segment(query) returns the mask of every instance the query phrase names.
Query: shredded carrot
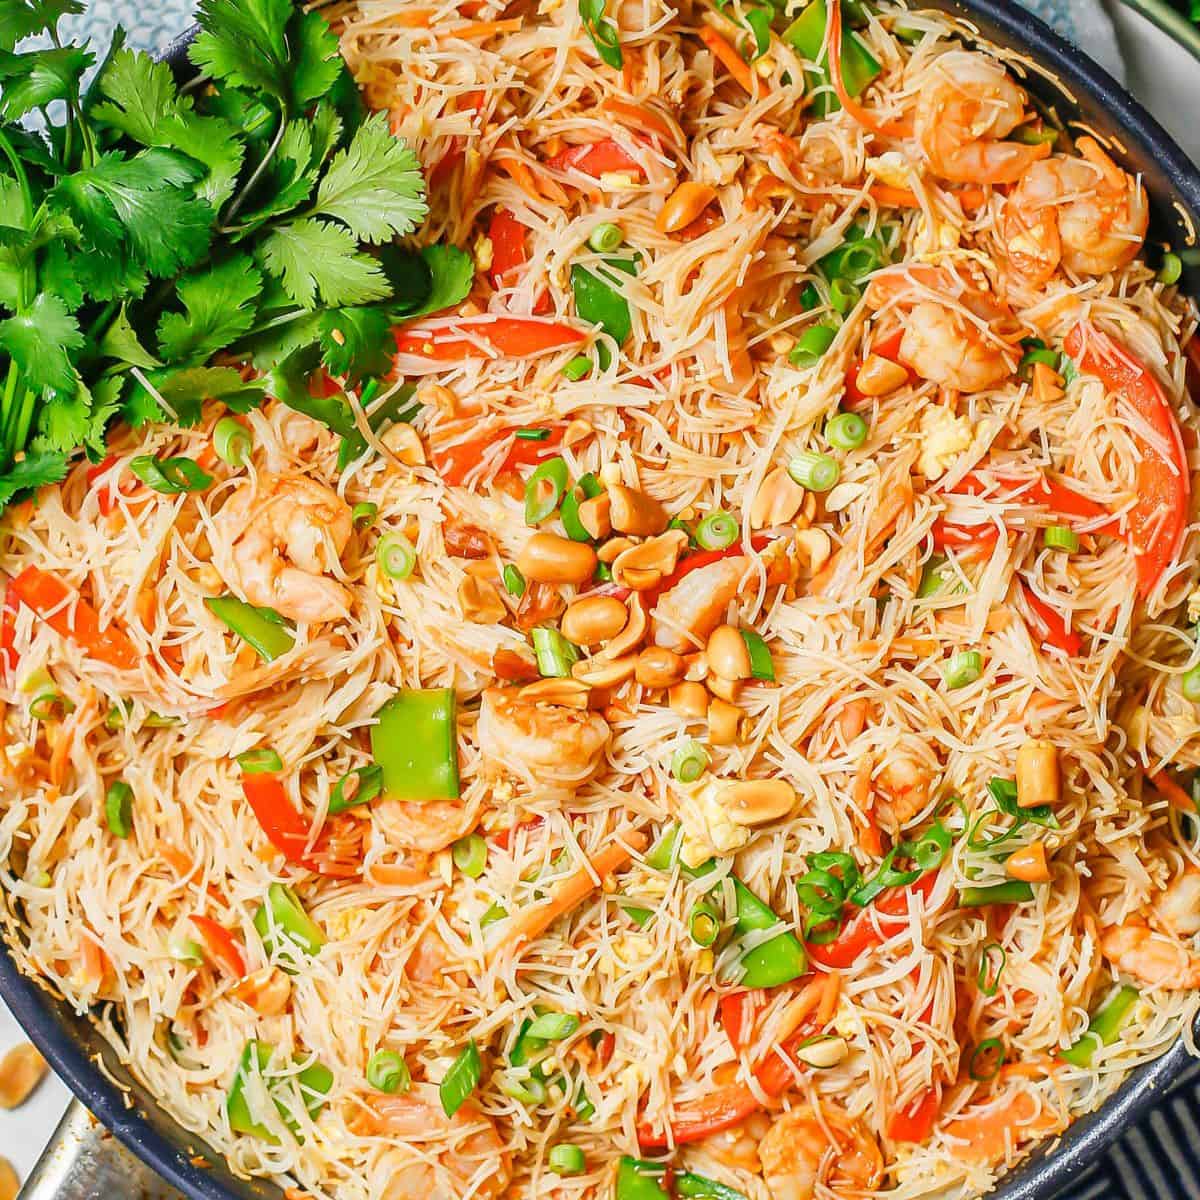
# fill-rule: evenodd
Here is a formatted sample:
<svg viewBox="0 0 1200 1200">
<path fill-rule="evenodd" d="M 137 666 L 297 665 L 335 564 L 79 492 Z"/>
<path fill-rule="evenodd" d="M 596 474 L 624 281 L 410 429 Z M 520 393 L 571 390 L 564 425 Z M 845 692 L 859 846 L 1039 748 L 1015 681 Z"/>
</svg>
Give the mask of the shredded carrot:
<svg viewBox="0 0 1200 1200">
<path fill-rule="evenodd" d="M 1148 775 L 1150 781 L 1163 797 L 1167 799 L 1173 807 L 1194 815 L 1197 811 L 1197 805 L 1183 788 L 1177 783 L 1164 771 L 1159 771 Z"/>
<path fill-rule="evenodd" d="M 1049 1055 L 1043 1054 L 1037 1054 L 1030 1058 L 1005 1064 L 1001 1068 L 999 1074 L 1001 1078 L 1021 1077 L 1020 1078 L 1036 1079 L 1051 1075 L 1062 1069 L 1065 1064 L 1060 1060 Z"/>
<path fill-rule="evenodd" d="M 683 144 L 679 129 L 648 105 L 633 103 L 614 97 L 606 97 L 600 104 L 601 111 L 608 113 L 619 119 L 623 125 L 635 130 L 657 136 L 673 147 L 678 148 Z"/>
<path fill-rule="evenodd" d="M 155 848 L 156 853 L 163 861 L 180 875 L 187 876 L 192 872 L 194 864 L 191 858 L 177 847 L 163 839 L 159 839 L 156 843 Z"/>
<path fill-rule="evenodd" d="M 860 759 L 855 776 L 852 791 L 852 799 L 859 813 L 861 825 L 857 838 L 857 845 L 865 852 L 877 857 L 883 853 L 882 835 L 874 816 L 874 799 L 871 785 L 872 781 L 873 761 L 871 755 L 865 755 Z"/>
<path fill-rule="evenodd" d="M 907 121 L 883 121 L 870 112 L 849 95 L 844 82 L 842 64 L 842 24 L 840 0 L 826 0 L 829 74 L 839 100 L 846 112 L 865 128 L 878 133 L 890 136 L 906 136 L 910 132 Z"/>
<path fill-rule="evenodd" d="M 111 976 L 111 965 L 104 951 L 89 937 L 85 935 L 80 940 L 81 973 L 84 981 L 89 990 L 102 990 Z"/>
<path fill-rule="evenodd" d="M 784 1043 L 801 1025 L 810 1015 L 819 1010 L 827 987 L 825 979 L 830 977 L 817 976 L 810 979 L 796 996 L 782 1011 L 776 1023 L 773 1039 L 776 1044 Z"/>
<path fill-rule="evenodd" d="M 510 176 L 526 195 L 539 204 L 546 200 L 565 206 L 568 200 L 567 194 L 557 182 L 547 177 L 538 178 L 527 162 L 511 152 L 498 151 L 493 157 L 493 161 Z"/>
<path fill-rule="evenodd" d="M 406 11 L 400 10 L 388 18 L 399 28 L 427 28 L 430 24 L 435 13 L 433 8 L 413 8 Z"/>
<path fill-rule="evenodd" d="M 714 55 L 745 90 L 752 95 L 756 94 L 757 86 L 753 72 L 734 47 L 713 29 L 705 26 L 699 30 L 700 38 Z"/>
<path fill-rule="evenodd" d="M 461 25 L 451 26 L 442 31 L 439 36 L 457 38 L 461 40 L 471 40 L 480 39 L 504 33 L 515 33 L 521 29 L 523 22 L 521 17 L 501 20 L 469 22 Z"/>
<path fill-rule="evenodd" d="M 820 1028 L 828 1025 L 835 1015 L 841 991 L 841 976 L 835 972 L 830 972 L 824 976 L 823 986 L 816 1019 Z"/>
<path fill-rule="evenodd" d="M 495 945 L 493 952 L 534 939 L 539 936 L 560 917 L 580 903 L 598 886 L 596 879 L 601 879 L 623 866 L 633 854 L 644 849 L 649 839 L 641 832 L 629 832 L 624 835 L 627 845 L 615 841 L 598 852 L 590 861 L 590 867 L 582 867 L 558 885 L 553 895 L 543 902 L 525 909 L 510 920 L 501 939 Z"/>
<path fill-rule="evenodd" d="M 955 1143 L 954 1154 L 969 1162 L 993 1162 L 1004 1158 L 1010 1146 L 1059 1130 L 1064 1123 L 1057 1114 L 1042 1107 L 1030 1092 L 1015 1092 L 1005 1104 L 994 1106 L 981 1113 L 968 1112 L 947 1123 L 943 1131 Z"/>
</svg>

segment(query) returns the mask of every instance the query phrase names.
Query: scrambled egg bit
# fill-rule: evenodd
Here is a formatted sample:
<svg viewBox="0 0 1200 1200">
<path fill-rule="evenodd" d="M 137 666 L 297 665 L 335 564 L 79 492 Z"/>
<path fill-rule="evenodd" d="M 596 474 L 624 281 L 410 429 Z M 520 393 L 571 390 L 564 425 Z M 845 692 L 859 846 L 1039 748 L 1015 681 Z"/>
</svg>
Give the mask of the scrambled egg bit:
<svg viewBox="0 0 1200 1200">
<path fill-rule="evenodd" d="M 942 405 L 932 405 L 922 411 L 920 420 L 921 450 L 918 469 L 929 480 L 937 479 L 947 472 L 961 454 L 972 446 L 974 432 L 970 422 L 965 416 L 956 416 Z"/>
<path fill-rule="evenodd" d="M 692 785 L 673 784 L 677 802 L 677 814 L 683 831 L 680 846 L 680 859 L 687 867 L 697 867 L 712 857 L 728 855 L 744 847 L 752 838 L 751 830 L 731 819 L 721 801 L 726 782 L 718 779 L 708 779 Z"/>
</svg>

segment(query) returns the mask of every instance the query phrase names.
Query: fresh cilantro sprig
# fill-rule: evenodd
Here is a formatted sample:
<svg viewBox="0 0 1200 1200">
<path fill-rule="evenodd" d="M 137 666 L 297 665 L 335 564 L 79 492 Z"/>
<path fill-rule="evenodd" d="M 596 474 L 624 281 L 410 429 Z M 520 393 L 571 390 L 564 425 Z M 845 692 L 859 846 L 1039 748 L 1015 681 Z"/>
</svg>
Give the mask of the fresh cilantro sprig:
<svg viewBox="0 0 1200 1200">
<path fill-rule="evenodd" d="M 158 419 L 195 422 L 207 397 L 242 412 L 260 402 L 265 388 L 227 363 L 249 358 L 272 374 L 272 393 L 306 404 L 308 375 L 321 368 L 356 385 L 388 372 L 391 324 L 460 301 L 471 287 L 470 257 L 453 247 L 431 246 L 418 253 L 400 245 L 425 219 L 424 183 L 417 158 L 378 115 L 367 117 L 326 19 L 283 0 L 201 0 L 191 60 L 208 79 L 203 87 L 181 90 L 170 67 L 126 48 L 120 31 L 87 89 L 82 79 L 95 60 L 86 48 L 64 44 L 57 29 L 62 16 L 82 10 L 76 0 L 0 0 L 0 508 L 19 493 L 62 478 L 74 452 L 102 455 L 107 426 L 118 415 L 135 426 Z M 344 396 L 326 403 L 323 418 L 348 439 L 347 453 L 365 450 Z M 28 50 L 23 42 L 36 35 L 50 47 Z M 36 111 L 44 119 L 37 129 L 21 119 Z"/>
</svg>

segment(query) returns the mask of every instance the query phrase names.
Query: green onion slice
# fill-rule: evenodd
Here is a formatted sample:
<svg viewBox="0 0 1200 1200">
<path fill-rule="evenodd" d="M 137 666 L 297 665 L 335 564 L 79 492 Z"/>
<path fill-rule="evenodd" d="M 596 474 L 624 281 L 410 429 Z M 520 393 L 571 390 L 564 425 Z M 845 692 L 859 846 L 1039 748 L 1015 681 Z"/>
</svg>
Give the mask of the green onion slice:
<svg viewBox="0 0 1200 1200">
<path fill-rule="evenodd" d="M 586 355 L 578 355 L 569 360 L 562 370 L 562 375 L 572 382 L 582 379 L 591 371 L 593 364 L 591 359 Z"/>
<path fill-rule="evenodd" d="M 282 771 L 283 765 L 281 758 L 275 750 L 267 747 L 250 750 L 238 755 L 235 760 L 244 774 L 274 773 Z"/>
<path fill-rule="evenodd" d="M 705 516 L 695 527 L 694 536 L 697 543 L 704 550 L 716 550 L 725 549 L 737 541 L 739 534 L 738 520 L 731 514 L 722 510 L 717 510 Z"/>
<path fill-rule="evenodd" d="M 386 1094 L 403 1093 L 409 1091 L 411 1084 L 411 1077 L 409 1069 L 404 1059 L 399 1053 L 389 1050 L 378 1050 L 369 1060 L 366 1073 L 367 1082 L 374 1088 Z"/>
<path fill-rule="evenodd" d="M 788 356 L 790 364 L 797 367 L 809 367 L 815 364 L 827 351 L 835 339 L 837 330 L 833 325 L 819 324 L 808 328 L 800 336 Z"/>
<path fill-rule="evenodd" d="M 483 1063 L 477 1046 L 473 1038 L 458 1056 L 447 1072 L 445 1077 L 439 1086 L 439 1096 L 443 1111 L 448 1118 L 453 1117 L 478 1085 L 482 1076 Z"/>
<path fill-rule="evenodd" d="M 1183 673 L 1181 680 L 1181 691 L 1185 698 L 1194 703 L 1200 702 L 1200 664 Z"/>
<path fill-rule="evenodd" d="M 947 688 L 952 690 L 967 686 L 977 681 L 983 673 L 983 657 L 979 651 L 962 651 L 951 656 L 944 670 L 944 678 Z"/>
<path fill-rule="evenodd" d="M 1043 535 L 1044 544 L 1047 549 L 1062 550 L 1069 554 L 1077 552 L 1079 548 L 1079 537 L 1071 527 L 1064 525 L 1053 525 L 1045 528 Z"/>
<path fill-rule="evenodd" d="M 981 952 L 981 957 L 977 980 L 979 991 L 989 997 L 996 994 L 1007 959 L 1006 952 L 999 943 L 992 942 L 986 945 Z"/>
<path fill-rule="evenodd" d="M 488 847 L 485 839 L 476 832 L 455 841 L 452 846 L 452 858 L 454 863 L 463 874 L 473 879 L 479 878 L 485 870 L 488 856 Z"/>
<path fill-rule="evenodd" d="M 566 461 L 560 456 L 555 456 L 537 466 L 528 479 L 525 489 L 525 520 L 527 525 L 535 526 L 550 516 L 559 506 L 568 484 L 568 469 Z"/>
<path fill-rule="evenodd" d="M 593 250 L 600 253 L 609 253 L 619 248 L 624 240 L 623 232 L 619 226 L 610 222 L 605 222 L 599 224 L 592 230 L 587 239 L 589 247 Z"/>
<path fill-rule="evenodd" d="M 676 750 L 672 758 L 671 771 L 675 779 L 682 783 L 689 784 L 699 779 L 709 765 L 709 757 L 703 746 L 695 740 L 689 740 Z"/>
<path fill-rule="evenodd" d="M 766 642 L 758 632 L 752 629 L 742 628 L 740 632 L 747 649 L 750 661 L 751 675 L 754 679 L 774 682 L 776 678 L 772 657 Z"/>
<path fill-rule="evenodd" d="M 352 521 L 355 528 L 361 530 L 367 527 L 373 523 L 378 513 L 378 506 L 372 502 L 359 502 L 352 508 Z"/>
<path fill-rule="evenodd" d="M 559 1041 L 571 1036 L 578 1030 L 580 1023 L 577 1015 L 559 1012 L 548 1012 L 534 1018 L 526 1031 L 526 1035 L 531 1038 L 546 1041 Z"/>
<path fill-rule="evenodd" d="M 1158 276 L 1160 282 L 1168 286 L 1178 283 L 1182 275 L 1183 263 L 1179 255 L 1172 252 L 1165 252 L 1163 257 Z"/>
<path fill-rule="evenodd" d="M 35 720 L 42 722 L 49 722 L 61 719 L 75 710 L 75 704 L 61 693 L 56 690 L 52 690 L 41 693 L 30 702 L 28 710 L 31 717 Z"/>
<path fill-rule="evenodd" d="M 586 1158 L 584 1152 L 579 1146 L 568 1143 L 560 1143 L 550 1148 L 547 1157 L 547 1166 L 550 1171 L 560 1176 L 571 1176 L 583 1174 L 586 1169 Z"/>
<path fill-rule="evenodd" d="M 968 1063 L 968 1072 L 972 1080 L 979 1082 L 986 1082 L 996 1077 L 1005 1060 L 1005 1051 L 1003 1043 L 999 1038 L 990 1037 L 983 1040 L 974 1048 Z"/>
<path fill-rule="evenodd" d="M 830 444 L 836 448 L 846 451 L 857 449 L 866 441 L 868 434 L 868 425 L 864 418 L 856 413 L 842 412 L 831 418 L 825 429 L 825 435 Z"/>
<path fill-rule="evenodd" d="M 532 639 L 539 672 L 544 677 L 565 678 L 570 676 L 571 666 L 581 658 L 579 649 L 565 638 L 557 629 L 547 626 L 536 626 L 532 632 Z"/>
<path fill-rule="evenodd" d="M 136 457 L 129 462 L 130 469 L 141 482 L 155 491 L 169 495 L 204 490 L 214 481 L 192 458 L 181 456 L 164 459 L 157 459 L 149 454 Z"/>
<path fill-rule="evenodd" d="M 503 1071 L 496 1076 L 497 1085 L 502 1093 L 524 1104 L 537 1105 L 544 1102 L 547 1094 L 545 1084 L 541 1079 L 523 1072 Z"/>
<path fill-rule="evenodd" d="M 129 837 L 132 832 L 132 809 L 133 793 L 131 788 L 125 781 L 117 780 L 110 784 L 105 794 L 105 814 L 108 827 L 113 836 L 124 839 Z"/>
<path fill-rule="evenodd" d="M 528 427 L 515 430 L 515 437 L 520 440 L 533 441 L 544 441 L 549 437 L 550 433 L 549 428 L 543 427 Z"/>
<path fill-rule="evenodd" d="M 840 478 L 840 467 L 837 461 L 829 455 L 817 452 L 805 451 L 794 456 L 787 467 L 788 473 L 795 482 L 810 491 L 820 493 L 827 492 L 835 486 Z"/>
<path fill-rule="evenodd" d="M 410 540 L 404 534 L 393 532 L 385 535 L 379 539 L 376 549 L 376 557 L 379 568 L 386 577 L 395 580 L 402 580 L 411 576 L 416 564 L 416 552 Z"/>
<path fill-rule="evenodd" d="M 253 443 L 249 432 L 242 424 L 232 417 L 223 417 L 214 426 L 213 437 L 214 449 L 219 458 L 228 465 L 237 468 L 244 466 L 249 459 Z"/>
<path fill-rule="evenodd" d="M 370 803 L 383 792 L 383 769 L 379 765 L 373 764 L 348 771 L 336 784 L 330 792 L 329 812 L 333 814 L 342 812 L 352 807 Z"/>
<path fill-rule="evenodd" d="M 594 498 L 600 495 L 603 489 L 595 475 L 588 472 L 580 478 L 576 484 L 565 492 L 562 498 L 560 515 L 565 532 L 572 540 L 580 542 L 590 542 L 592 537 L 579 519 L 579 507 L 584 500 Z"/>
</svg>

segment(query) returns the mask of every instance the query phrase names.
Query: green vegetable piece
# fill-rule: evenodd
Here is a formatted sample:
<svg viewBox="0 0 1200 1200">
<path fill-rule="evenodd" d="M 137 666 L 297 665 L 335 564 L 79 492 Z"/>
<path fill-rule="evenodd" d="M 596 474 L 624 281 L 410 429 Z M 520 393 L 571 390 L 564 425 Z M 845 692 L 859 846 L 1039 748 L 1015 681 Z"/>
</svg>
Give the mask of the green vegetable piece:
<svg viewBox="0 0 1200 1200">
<path fill-rule="evenodd" d="M 252 1075 L 265 1075 L 275 1048 L 261 1041 L 252 1040 L 247 1042 L 226 1097 L 226 1112 L 231 1129 L 236 1133 L 257 1137 L 274 1145 L 279 1141 L 265 1126 L 253 1118 L 245 1092 L 247 1078 Z M 291 1077 L 310 1118 L 315 1119 L 323 1108 L 334 1081 L 333 1073 L 320 1062 L 314 1062 Z M 266 1079 L 268 1093 L 285 1124 L 294 1132 L 300 1127 L 291 1106 L 294 1102 L 288 1079 Z"/>
<path fill-rule="evenodd" d="M 960 907 L 979 907 L 995 904 L 1011 904 L 1027 902 L 1035 898 L 1032 886 L 1025 881 L 1011 880 L 996 885 L 961 888 L 959 896 Z"/>
<path fill-rule="evenodd" d="M 244 465 L 248 461 L 252 447 L 252 440 L 248 430 L 233 417 L 224 417 L 219 420 L 214 428 L 213 436 L 214 448 L 219 458 L 228 465 L 238 468 Z"/>
<path fill-rule="evenodd" d="M 235 760 L 237 764 L 244 774 L 276 773 L 283 770 L 283 764 L 278 752 L 268 747 L 254 749 L 238 755 Z"/>
<path fill-rule="evenodd" d="M 570 381 L 574 382 L 580 380 L 590 373 L 593 365 L 591 358 L 586 355 L 577 355 L 568 361 L 562 369 L 562 375 Z"/>
<path fill-rule="evenodd" d="M 379 797 L 383 790 L 383 770 L 377 765 L 371 765 L 352 769 L 337 782 L 331 791 L 328 811 L 332 814 L 340 813 L 352 807 L 367 804 Z"/>
<path fill-rule="evenodd" d="M 987 996 L 992 996 L 996 994 L 1007 959 L 1006 952 L 999 943 L 992 942 L 985 946 L 981 952 L 980 964 L 977 976 L 977 985 L 981 993 Z"/>
<path fill-rule="evenodd" d="M 704 550 L 718 550 L 727 548 L 739 539 L 740 528 L 737 519 L 731 514 L 723 510 L 717 510 L 706 515 L 695 527 L 694 536 L 696 543 Z"/>
<path fill-rule="evenodd" d="M 397 581 L 401 581 L 410 577 L 415 569 L 417 558 L 415 549 L 411 542 L 404 534 L 394 531 L 380 538 L 376 547 L 376 560 L 380 570 L 387 578 Z"/>
<path fill-rule="evenodd" d="M 452 858 L 454 863 L 463 874 L 473 879 L 481 877 L 486 867 L 488 854 L 487 842 L 481 835 L 473 833 L 455 841 L 452 846 Z"/>
<path fill-rule="evenodd" d="M 584 26 L 602 62 L 616 70 L 622 69 L 623 64 L 623 56 L 621 48 L 618 29 L 614 21 L 605 15 L 605 0 L 578 0 L 579 13 Z"/>
<path fill-rule="evenodd" d="M 352 510 L 352 521 L 356 529 L 361 530 L 369 526 L 373 523 L 378 512 L 378 506 L 372 502 L 358 502 Z"/>
<path fill-rule="evenodd" d="M 783 33 L 782 40 L 792 46 L 802 58 L 815 64 L 816 70 L 806 70 L 806 82 L 813 95 L 812 114 L 820 119 L 842 107 L 831 87 L 820 88 L 828 83 L 827 59 L 822 53 L 826 37 L 827 10 L 824 2 L 814 2 L 809 4 Z M 842 77 L 846 92 L 856 98 L 881 72 L 881 66 L 858 35 L 844 30 L 841 51 Z"/>
<path fill-rule="evenodd" d="M 132 807 L 133 793 L 131 787 L 123 781 L 117 780 L 110 784 L 106 792 L 105 803 L 106 822 L 111 833 L 118 838 L 126 839 L 132 834 Z"/>
<path fill-rule="evenodd" d="M 1200 664 L 1183 673 L 1181 680 L 1181 691 L 1185 698 L 1194 703 L 1200 703 Z"/>
<path fill-rule="evenodd" d="M 721 930 L 721 918 L 714 905 L 709 900 L 701 900 L 694 905 L 689 916 L 689 934 L 692 941 L 702 948 L 711 947 L 715 942 Z"/>
<path fill-rule="evenodd" d="M 631 902 L 620 897 L 617 902 L 620 908 L 639 929 L 644 927 L 654 916 L 653 910 Z"/>
<path fill-rule="evenodd" d="M 376 724 L 371 728 L 371 750 L 374 761 L 383 771 L 384 794 L 390 798 L 412 800 L 457 799 L 460 794 L 457 745 L 456 696 L 454 689 L 402 689 L 378 711 Z"/>
<path fill-rule="evenodd" d="M 1067 1049 L 1059 1051 L 1059 1058 L 1079 1067 L 1090 1067 L 1097 1051 L 1102 1046 L 1107 1046 L 1116 1041 L 1122 1027 L 1140 993 L 1138 989 L 1129 985 L 1120 985 L 1091 1017 L 1086 1031 Z"/>
<path fill-rule="evenodd" d="M 746 988 L 774 987 L 800 977 L 807 971 L 807 955 L 801 942 L 790 931 L 785 930 L 741 955 L 739 982 Z M 776 913 L 749 890 L 740 880 L 733 879 L 738 912 L 733 935 L 740 938 L 750 933 L 769 929 L 782 923 Z"/>
<path fill-rule="evenodd" d="M 525 521 L 528 526 L 535 526 L 546 519 L 558 508 L 566 492 L 569 478 L 568 466 L 562 456 L 556 456 L 540 463 L 530 475 L 525 485 Z"/>
<path fill-rule="evenodd" d="M 1079 548 L 1079 537 L 1071 527 L 1064 525 L 1053 525 L 1045 528 L 1043 534 L 1043 541 L 1047 549 L 1061 550 L 1069 554 L 1077 552 Z"/>
<path fill-rule="evenodd" d="M 841 468 L 836 459 L 826 454 L 809 451 L 803 451 L 796 454 L 789 463 L 787 469 L 788 473 L 797 484 L 809 491 L 821 493 L 831 490 L 839 480 Z"/>
<path fill-rule="evenodd" d="M 861 446 L 866 440 L 869 432 L 866 420 L 858 413 L 840 412 L 830 419 L 825 428 L 825 435 L 830 444 L 840 450 L 851 451 Z"/>
<path fill-rule="evenodd" d="M 591 249 L 600 253 L 611 253 L 620 247 L 625 239 L 620 226 L 610 222 L 604 222 L 597 225 L 588 236 L 588 244 Z"/>
<path fill-rule="evenodd" d="M 757 631 L 743 627 L 740 632 L 749 656 L 752 679 L 774 682 L 776 678 L 772 656 L 765 640 Z"/>
<path fill-rule="evenodd" d="M 558 629 L 547 626 L 536 626 L 532 632 L 533 645 L 539 671 L 543 677 L 566 678 L 570 676 L 572 665 L 580 659 L 581 655 L 579 649 L 565 638 Z"/>
<path fill-rule="evenodd" d="M 671 763 L 671 773 L 681 783 L 690 784 L 699 779 L 709 765 L 709 757 L 703 746 L 692 738 L 675 750 Z"/>
<path fill-rule="evenodd" d="M 193 460 L 183 456 L 159 459 L 149 455 L 139 455 L 130 460 L 129 469 L 143 484 L 160 493 L 169 495 L 203 490 L 213 483 L 212 477 Z"/>
<path fill-rule="evenodd" d="M 996 1037 L 990 1037 L 982 1040 L 973 1050 L 968 1061 L 968 1073 L 971 1079 L 977 1082 L 991 1081 L 998 1074 L 1005 1060 L 1005 1050 L 1002 1040 Z"/>
<path fill-rule="evenodd" d="M 1182 275 L 1183 262 L 1179 255 L 1167 251 L 1163 256 L 1158 278 L 1161 283 L 1167 286 L 1171 286 L 1179 282 Z"/>
<path fill-rule="evenodd" d="M 448 1118 L 453 1117 L 477 1086 L 482 1076 L 482 1059 L 473 1038 L 459 1055 L 451 1066 L 439 1087 L 439 1095 L 443 1111 Z"/>
<path fill-rule="evenodd" d="M 636 274 L 636 263 L 631 259 L 609 259 L 600 264 L 572 264 L 571 281 L 578 318 L 584 321 L 601 327 L 619 346 L 624 343 L 632 331 L 632 316 L 628 301 L 615 287 L 619 282 L 617 271 L 631 276 Z M 602 369 L 607 367 L 606 347 L 599 345 L 597 351 Z"/>
<path fill-rule="evenodd" d="M 578 1030 L 580 1022 L 578 1017 L 573 1014 L 557 1012 L 546 1012 L 535 1018 L 530 1024 L 526 1032 L 530 1038 L 542 1041 L 559 1041 L 571 1036 Z"/>
<path fill-rule="evenodd" d="M 232 632 L 248 643 L 265 662 L 272 662 L 294 647 L 294 637 L 286 626 L 282 617 L 272 609 L 255 607 L 229 594 L 218 597 L 205 598 L 204 604 Z"/>
<path fill-rule="evenodd" d="M 253 924 L 269 954 L 285 959 L 295 965 L 295 956 L 289 953 L 288 946 L 314 957 L 325 944 L 326 938 L 323 930 L 308 914 L 294 891 L 285 884 L 273 883 L 269 887 L 265 901 L 258 908 L 253 919 Z"/>
<path fill-rule="evenodd" d="M 958 689 L 976 682 L 983 674 L 983 657 L 980 652 L 971 650 L 954 653 L 948 661 L 943 672 L 946 687 L 951 690 Z"/>
<path fill-rule="evenodd" d="M 567 536 L 577 542 L 590 542 L 593 538 L 579 520 L 579 507 L 584 500 L 594 498 L 600 495 L 603 489 L 595 475 L 586 472 L 573 487 L 567 489 L 562 498 L 560 516 Z"/>
<path fill-rule="evenodd" d="M 808 327 L 800 336 L 788 356 L 788 360 L 791 365 L 802 368 L 813 366 L 825 353 L 836 338 L 837 330 L 833 325 L 819 324 Z"/>
<path fill-rule="evenodd" d="M 547 1157 L 547 1165 L 549 1170 L 555 1174 L 562 1176 L 571 1176 L 583 1174 L 586 1169 L 586 1158 L 584 1152 L 579 1146 L 568 1143 L 558 1143 L 549 1150 Z"/>
<path fill-rule="evenodd" d="M 386 1094 L 405 1093 L 411 1089 L 411 1077 L 409 1069 L 403 1057 L 397 1052 L 384 1049 L 375 1052 L 367 1064 L 366 1078 L 370 1086 Z"/>
<path fill-rule="evenodd" d="M 669 1194 L 663 1184 L 666 1167 L 662 1164 L 642 1161 L 624 1155 L 619 1161 L 614 1196 L 614 1200 L 669 1200 Z"/>
<path fill-rule="evenodd" d="M 515 564 L 505 564 L 502 574 L 503 582 L 506 589 L 511 595 L 518 597 L 523 596 L 526 589 L 526 580 Z"/>
</svg>

